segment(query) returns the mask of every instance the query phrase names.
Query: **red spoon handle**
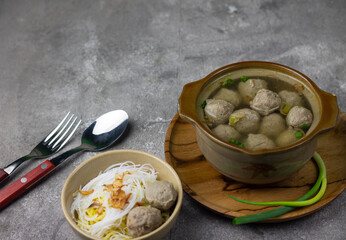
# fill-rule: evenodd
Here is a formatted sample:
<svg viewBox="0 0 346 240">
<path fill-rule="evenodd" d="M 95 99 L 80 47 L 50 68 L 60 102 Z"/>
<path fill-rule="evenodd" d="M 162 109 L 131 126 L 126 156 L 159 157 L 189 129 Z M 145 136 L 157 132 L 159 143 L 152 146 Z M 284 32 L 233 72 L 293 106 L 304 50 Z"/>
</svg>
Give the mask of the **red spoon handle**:
<svg viewBox="0 0 346 240">
<path fill-rule="evenodd" d="M 4 181 L 4 180 L 10 175 L 2 169 L 0 169 L 0 183 Z"/>
<path fill-rule="evenodd" d="M 46 161 L 42 163 L 37 167 L 32 170 L 19 179 L 14 182 L 1 191 L 0 192 L 0 209 L 4 208 L 5 207 L 15 199 L 21 195 L 25 192 L 31 187 L 37 183 L 48 174 L 55 169 L 55 165 L 48 160 L 46 160 Z"/>
</svg>

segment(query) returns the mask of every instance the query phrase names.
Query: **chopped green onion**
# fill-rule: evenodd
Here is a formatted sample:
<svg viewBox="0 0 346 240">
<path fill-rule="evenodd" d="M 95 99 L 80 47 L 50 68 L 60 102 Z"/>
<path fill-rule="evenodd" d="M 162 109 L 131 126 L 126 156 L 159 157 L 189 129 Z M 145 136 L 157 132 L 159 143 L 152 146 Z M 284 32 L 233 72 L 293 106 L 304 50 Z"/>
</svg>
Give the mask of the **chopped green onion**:
<svg viewBox="0 0 346 240">
<path fill-rule="evenodd" d="M 282 114 L 287 115 L 290 110 L 292 107 L 291 105 L 287 104 L 285 104 L 282 108 L 281 110 Z"/>
<path fill-rule="evenodd" d="M 226 87 L 234 83 L 234 80 L 229 78 L 230 79 L 228 79 L 224 82 L 222 84 L 223 87 Z"/>
<path fill-rule="evenodd" d="M 301 138 L 303 135 L 303 133 L 299 131 L 298 130 L 295 134 L 296 138 Z"/>
<path fill-rule="evenodd" d="M 203 109 L 204 109 L 207 103 L 205 102 L 207 101 L 203 101 L 203 103 L 199 106 Z"/>
<path fill-rule="evenodd" d="M 295 209 L 295 207 L 284 206 L 279 208 L 251 215 L 233 218 L 232 224 L 236 225 L 262 221 L 282 215 Z M 320 187 L 322 182 L 322 178 L 324 178 L 326 182 L 326 173 L 322 158 L 320 156 L 316 151 L 313 156 L 313 157 L 317 164 L 319 168 L 319 175 L 317 180 L 314 186 L 304 195 L 300 198 L 295 201 L 303 201 L 308 199 L 315 194 L 315 193 Z"/>
<path fill-rule="evenodd" d="M 242 76 L 241 79 L 242 82 L 246 82 L 248 79 L 248 77 L 246 76 Z"/>
<path fill-rule="evenodd" d="M 235 116 L 231 116 L 229 120 L 229 125 L 234 125 L 240 120 L 244 118 L 244 117 Z"/>
<path fill-rule="evenodd" d="M 313 204 L 320 200 L 324 194 L 327 186 L 326 168 L 319 154 L 315 152 L 313 155 L 313 157 L 315 160 L 319 168 L 319 176 L 317 182 L 321 177 L 321 186 L 319 192 L 312 198 L 308 200 L 298 201 L 287 201 L 267 202 L 257 202 L 242 200 L 229 195 L 228 196 L 233 199 L 240 202 L 254 205 L 269 206 L 275 206 L 282 205 L 280 206 L 299 207 L 308 206 Z"/>
<path fill-rule="evenodd" d="M 301 125 L 300 128 L 301 129 L 305 131 L 308 127 L 309 126 L 305 123 Z"/>
<path fill-rule="evenodd" d="M 79 191 L 77 189 L 73 194 L 72 192 L 72 197 L 76 197 L 78 195 Z"/>
<path fill-rule="evenodd" d="M 236 145 L 240 147 L 244 147 L 244 144 L 241 142 L 233 138 L 230 138 L 228 142 L 232 144 Z"/>
<path fill-rule="evenodd" d="M 165 222 L 166 222 L 170 215 L 169 212 L 162 212 L 161 214 L 163 224 Z"/>
</svg>

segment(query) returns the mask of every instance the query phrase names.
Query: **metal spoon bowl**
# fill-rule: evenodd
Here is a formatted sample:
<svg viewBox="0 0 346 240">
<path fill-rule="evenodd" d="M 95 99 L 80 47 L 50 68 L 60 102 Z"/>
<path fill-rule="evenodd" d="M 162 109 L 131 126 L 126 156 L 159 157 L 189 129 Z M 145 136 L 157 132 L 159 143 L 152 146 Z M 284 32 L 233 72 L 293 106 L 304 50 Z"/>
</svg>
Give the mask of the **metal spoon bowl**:
<svg viewBox="0 0 346 240">
<path fill-rule="evenodd" d="M 101 116 L 92 123 L 83 133 L 81 141 L 81 145 L 62 154 L 56 157 L 50 161 L 56 166 L 60 164 L 69 157 L 74 154 L 81 151 L 99 151 L 108 147 L 114 143 L 124 132 L 127 126 L 128 122 L 128 115 L 125 111 L 121 110 L 116 110 L 107 113 Z"/>
</svg>

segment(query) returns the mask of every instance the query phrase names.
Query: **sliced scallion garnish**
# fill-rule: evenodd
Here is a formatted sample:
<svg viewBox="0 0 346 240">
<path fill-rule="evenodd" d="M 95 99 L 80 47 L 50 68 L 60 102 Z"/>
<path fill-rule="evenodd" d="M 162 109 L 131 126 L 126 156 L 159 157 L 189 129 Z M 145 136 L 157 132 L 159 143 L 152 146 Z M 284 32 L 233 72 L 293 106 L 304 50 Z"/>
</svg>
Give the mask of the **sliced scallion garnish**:
<svg viewBox="0 0 346 240">
<path fill-rule="evenodd" d="M 223 85 L 221 86 L 226 87 L 234 83 L 234 80 L 230 78 L 228 79 L 221 84 Z"/>
<path fill-rule="evenodd" d="M 287 115 L 290 110 L 292 107 L 291 105 L 287 104 L 285 104 L 280 110 L 281 113 L 285 115 Z"/>
<path fill-rule="evenodd" d="M 240 120 L 244 118 L 243 116 L 231 116 L 229 120 L 229 125 L 234 125 Z"/>
<path fill-rule="evenodd" d="M 302 137 L 303 137 L 303 133 L 301 131 L 297 131 L 295 134 L 296 138 L 298 138 L 298 139 Z"/>
<path fill-rule="evenodd" d="M 244 144 L 241 142 L 233 138 L 230 138 L 228 142 L 232 144 L 236 145 L 240 147 L 244 147 Z"/>
<path fill-rule="evenodd" d="M 242 76 L 241 79 L 242 82 L 246 82 L 248 79 L 248 77 L 246 76 Z"/>
<path fill-rule="evenodd" d="M 203 101 L 201 105 L 199 106 L 203 109 L 204 109 L 207 103 L 205 102 L 207 101 Z"/>
<path fill-rule="evenodd" d="M 301 129 L 305 131 L 308 127 L 309 126 L 305 123 L 301 125 L 300 128 Z"/>
</svg>

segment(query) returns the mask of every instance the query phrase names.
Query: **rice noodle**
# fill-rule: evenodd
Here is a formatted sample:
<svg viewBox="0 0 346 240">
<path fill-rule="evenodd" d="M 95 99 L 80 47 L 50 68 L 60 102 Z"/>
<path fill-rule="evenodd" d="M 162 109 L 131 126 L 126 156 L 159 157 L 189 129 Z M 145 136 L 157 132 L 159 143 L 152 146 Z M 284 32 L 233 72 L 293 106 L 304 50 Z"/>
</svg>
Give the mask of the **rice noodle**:
<svg viewBox="0 0 346 240">
<path fill-rule="evenodd" d="M 144 192 L 148 184 L 155 181 L 157 177 L 157 173 L 153 167 L 149 164 L 136 164 L 128 160 L 127 162 L 115 164 L 109 167 L 102 173 L 102 172 L 83 187 L 81 191 L 94 191 L 87 195 L 85 195 L 78 193 L 73 202 L 71 208 L 71 212 L 74 219 L 81 228 L 92 235 L 97 237 L 109 239 L 127 239 L 131 237 L 127 234 L 126 223 L 126 217 L 130 210 L 138 203 L 145 203 L 145 197 Z M 109 205 L 109 200 L 111 201 L 111 194 L 104 185 L 112 184 L 115 180 L 117 174 L 124 176 L 122 180 L 123 185 L 121 188 L 129 197 L 124 209 L 115 208 Z M 101 203 L 103 207 L 101 215 L 97 213 L 97 209 L 92 207 L 99 205 L 94 202 Z M 123 174 L 128 172 L 130 174 Z"/>
</svg>

